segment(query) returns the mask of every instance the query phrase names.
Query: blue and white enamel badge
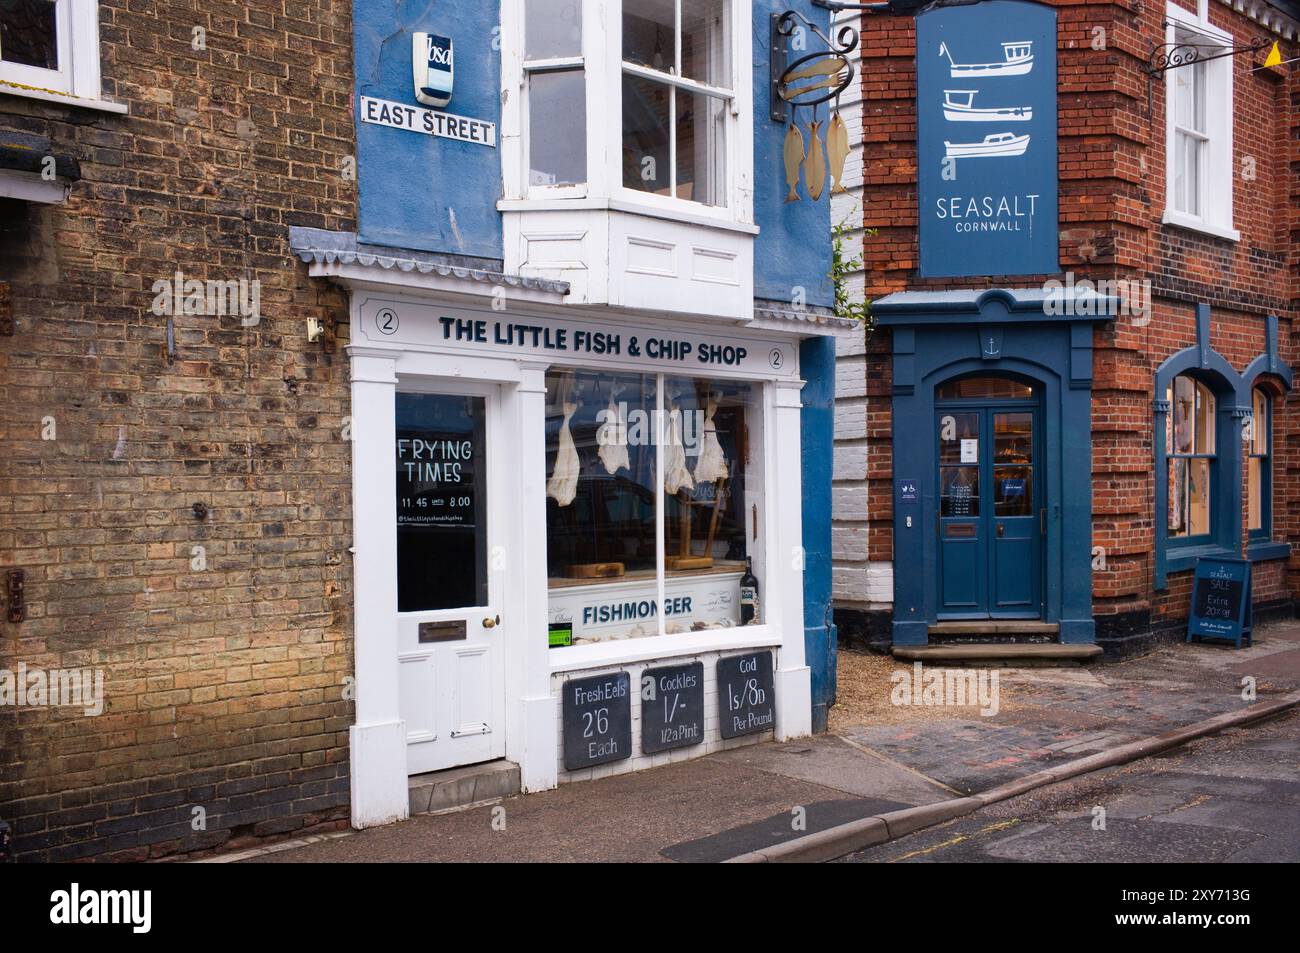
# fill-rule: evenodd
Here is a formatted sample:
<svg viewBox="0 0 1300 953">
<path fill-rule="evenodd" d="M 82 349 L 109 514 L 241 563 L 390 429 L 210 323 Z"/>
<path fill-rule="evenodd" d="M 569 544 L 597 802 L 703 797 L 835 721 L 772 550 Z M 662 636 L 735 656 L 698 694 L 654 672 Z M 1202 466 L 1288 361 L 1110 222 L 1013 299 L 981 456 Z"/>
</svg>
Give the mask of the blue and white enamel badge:
<svg viewBox="0 0 1300 953">
<path fill-rule="evenodd" d="M 412 55 L 414 88 L 417 101 L 425 105 L 442 108 L 446 106 L 452 97 L 454 76 L 453 42 L 450 38 L 428 33 L 417 32 L 412 35 Z"/>
</svg>

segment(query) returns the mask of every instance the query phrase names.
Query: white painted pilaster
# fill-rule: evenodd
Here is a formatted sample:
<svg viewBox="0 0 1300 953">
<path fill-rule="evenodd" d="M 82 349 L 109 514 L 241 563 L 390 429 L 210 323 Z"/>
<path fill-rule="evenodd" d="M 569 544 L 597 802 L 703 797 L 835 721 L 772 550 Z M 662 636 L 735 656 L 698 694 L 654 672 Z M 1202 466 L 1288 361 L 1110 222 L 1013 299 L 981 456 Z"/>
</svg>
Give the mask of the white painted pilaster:
<svg viewBox="0 0 1300 953">
<path fill-rule="evenodd" d="M 406 726 L 399 713 L 397 601 L 396 488 L 392 445 L 395 429 L 395 356 L 351 348 L 352 395 L 352 486 L 353 490 L 356 720 L 349 733 L 352 825 L 358 829 L 406 819 L 409 805 L 406 757 Z"/>
<path fill-rule="evenodd" d="M 525 791 L 543 790 L 557 786 L 557 756 L 556 707 L 550 684 L 550 664 L 546 625 L 548 614 L 545 466 L 545 363 L 521 363 L 519 385 L 503 388 L 504 419 L 514 422 L 508 428 L 519 436 L 512 468 L 519 491 L 513 503 L 512 551 L 505 554 L 511 567 L 507 592 L 509 647 L 507 654 L 507 758 L 520 765 L 522 786 Z"/>
<path fill-rule="evenodd" d="M 769 534 L 769 562 L 767 570 L 769 599 L 767 620 L 782 636 L 774 678 L 777 703 L 776 739 L 783 740 L 808 735 L 812 731 L 810 671 L 805 663 L 803 573 L 801 442 L 801 380 L 770 384 L 768 410 L 772 422 L 767 432 L 773 436 L 768 454 L 767 522 Z"/>
</svg>

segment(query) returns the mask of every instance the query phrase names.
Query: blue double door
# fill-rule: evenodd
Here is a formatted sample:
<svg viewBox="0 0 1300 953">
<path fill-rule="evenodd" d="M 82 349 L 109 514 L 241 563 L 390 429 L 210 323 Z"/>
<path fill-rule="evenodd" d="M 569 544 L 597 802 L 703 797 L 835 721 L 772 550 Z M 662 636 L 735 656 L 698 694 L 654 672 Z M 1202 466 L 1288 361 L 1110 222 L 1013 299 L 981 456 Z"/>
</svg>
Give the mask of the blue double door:
<svg viewBox="0 0 1300 953">
<path fill-rule="evenodd" d="M 938 618 L 942 620 L 1005 619 L 1042 619 L 1043 539 L 1044 508 L 1040 475 L 1041 446 L 1040 413 L 1035 401 L 988 403 L 960 400 L 936 403 L 936 445 L 938 500 Z"/>
</svg>

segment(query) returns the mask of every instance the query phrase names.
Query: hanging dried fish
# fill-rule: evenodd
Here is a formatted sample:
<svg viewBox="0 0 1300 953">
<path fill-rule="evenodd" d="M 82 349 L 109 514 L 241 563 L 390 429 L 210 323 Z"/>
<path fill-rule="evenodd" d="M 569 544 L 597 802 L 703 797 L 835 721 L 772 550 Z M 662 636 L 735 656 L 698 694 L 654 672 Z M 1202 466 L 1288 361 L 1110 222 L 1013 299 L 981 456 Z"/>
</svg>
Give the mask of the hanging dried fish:
<svg viewBox="0 0 1300 953">
<path fill-rule="evenodd" d="M 792 117 L 785 140 L 783 150 L 786 179 L 790 191 L 785 199 L 786 203 L 800 200 L 797 190 L 799 180 L 800 168 L 805 158 L 803 137 L 793 117 L 793 110 Z"/>
<path fill-rule="evenodd" d="M 850 150 L 847 127 L 840 114 L 837 110 L 830 120 L 827 132 L 826 142 L 832 180 L 832 194 L 846 192 L 843 179 L 845 163 Z"/>
<path fill-rule="evenodd" d="M 665 489 L 668 494 L 675 495 L 680 489 L 693 490 L 695 485 L 691 472 L 686 466 L 685 451 L 682 434 L 681 410 L 674 406 L 669 413 L 669 431 L 667 437 L 665 464 Z"/>
<path fill-rule="evenodd" d="M 718 404 L 713 399 L 709 399 L 706 407 L 701 450 L 694 469 L 693 476 L 697 485 L 715 482 L 728 476 L 728 467 L 717 434 L 717 429 L 714 419 Z"/>
<path fill-rule="evenodd" d="M 560 432 L 557 455 L 554 470 L 547 484 L 547 495 L 556 500 L 560 507 L 566 507 L 572 503 L 575 497 L 580 470 L 580 461 L 571 432 L 571 419 L 580 405 L 566 400 L 563 405 L 564 416 Z"/>
<path fill-rule="evenodd" d="M 597 430 L 598 455 L 609 475 L 614 475 L 619 469 L 630 468 L 629 456 L 627 444 L 627 423 L 622 407 L 616 407 L 613 390 L 611 390 L 608 406 L 604 413 L 604 421 Z"/>
<path fill-rule="evenodd" d="M 805 172 L 805 178 L 809 194 L 814 201 L 818 201 L 824 189 L 826 178 L 826 163 L 824 149 L 818 133 L 822 124 L 814 120 L 810 126 L 811 144 L 808 155 L 808 162 Z"/>
</svg>

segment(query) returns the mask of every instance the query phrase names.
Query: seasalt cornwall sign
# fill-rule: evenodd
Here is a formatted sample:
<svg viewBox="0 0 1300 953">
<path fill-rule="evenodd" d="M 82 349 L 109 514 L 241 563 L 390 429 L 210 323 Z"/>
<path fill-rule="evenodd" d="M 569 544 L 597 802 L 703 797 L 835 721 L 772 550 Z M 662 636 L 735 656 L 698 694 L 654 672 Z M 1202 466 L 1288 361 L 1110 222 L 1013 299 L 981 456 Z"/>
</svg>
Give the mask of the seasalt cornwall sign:
<svg viewBox="0 0 1300 953">
<path fill-rule="evenodd" d="M 1025 0 L 987 0 L 969 5 L 932 8 L 917 16 L 917 90 L 920 270 L 923 276 L 969 276 L 1055 273 L 1059 270 L 1058 233 L 1056 81 L 1057 16 L 1054 8 Z"/>
</svg>

